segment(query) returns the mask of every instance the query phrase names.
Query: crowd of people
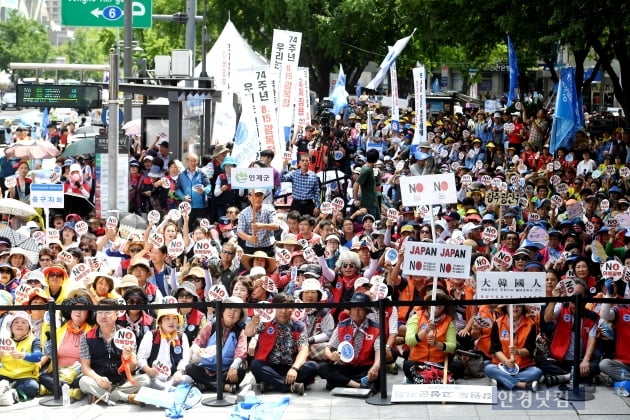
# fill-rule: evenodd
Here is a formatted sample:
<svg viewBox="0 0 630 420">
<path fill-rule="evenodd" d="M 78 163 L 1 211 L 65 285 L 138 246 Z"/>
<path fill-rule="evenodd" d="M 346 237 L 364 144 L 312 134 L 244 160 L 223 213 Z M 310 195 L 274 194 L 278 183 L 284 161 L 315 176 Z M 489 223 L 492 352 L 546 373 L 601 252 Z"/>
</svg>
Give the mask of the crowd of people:
<svg viewBox="0 0 630 420">
<path fill-rule="evenodd" d="M 571 295 L 629 298 L 625 274 L 610 279 L 601 274 L 601 263 L 616 258 L 630 271 L 629 133 L 619 129 L 595 139 L 580 130 L 569 147 L 550 153 L 550 120 L 543 109 L 531 118 L 520 112 L 435 114 L 427 122 L 428 138 L 414 144 L 414 111 L 401 112 L 401 131 L 393 130 L 387 109 L 359 103 L 328 125 L 317 120 L 307 127 L 297 127 L 288 145 L 297 152 L 275 169 L 272 189 L 231 190 L 230 171 L 240 165 L 230 156 L 231 145 L 217 144 L 207 157 L 188 152 L 183 163 L 169 155 L 169 142 L 159 141 L 130 160 L 130 211 L 147 218 L 147 230 L 137 232 L 92 216 L 85 222 L 78 214 L 53 215 L 52 226 L 59 231 L 59 239 L 47 239 L 34 262 L 7 238 L 0 238 L 0 306 L 17 306 L 0 314 L 0 336 L 11 338 L 14 345 L 0 348 L 0 378 L 10 381 L 20 401 L 53 391 L 50 328 L 45 312 L 21 307 L 53 301 L 61 306 L 56 336 L 60 383 L 68 383 L 73 400 L 89 397 L 110 404 L 121 402 L 140 404 L 136 397 L 141 386 L 164 389 L 184 382 L 214 392 L 219 374 L 225 391 L 237 393 L 247 371 L 251 371 L 261 391 L 291 392 L 301 395 L 321 377 L 327 389 L 346 387 L 378 390 L 381 365 L 391 374 L 402 368 L 406 384 L 452 383 L 461 378 L 487 376 L 493 386 L 536 391 L 542 386 L 563 386 L 572 380 L 594 384 L 622 383 L 630 364 L 625 338 L 630 333 L 628 305 L 585 304 L 580 353 L 574 354 L 574 303 L 479 305 L 456 303 L 435 307 L 396 305 L 401 302 L 474 300 L 479 271 L 545 272 L 547 298 Z M 469 278 L 437 278 L 409 274 L 404 267 L 404 248 L 415 241 L 465 245 L 472 248 Z M 400 178 L 454 172 L 458 202 L 436 206 L 404 207 Z M 244 302 L 293 303 L 352 302 L 352 309 L 248 309 L 237 306 Z M 389 298 L 382 343 L 375 300 Z M 503 206 L 487 197 L 511 191 L 518 201 Z M 217 372 L 217 321 L 222 327 L 222 372 Z M 269 167 L 276 154 L 264 149 L 253 166 Z M 175 309 L 151 310 L 152 303 L 189 304 Z M 211 301 L 235 304 L 216 316 Z M 125 311 L 98 309 L 122 302 L 130 307 Z M 131 332 L 133 339 L 118 341 L 120 329 Z M 30 222 L 28 234 L 34 236 L 41 227 Z"/>
</svg>

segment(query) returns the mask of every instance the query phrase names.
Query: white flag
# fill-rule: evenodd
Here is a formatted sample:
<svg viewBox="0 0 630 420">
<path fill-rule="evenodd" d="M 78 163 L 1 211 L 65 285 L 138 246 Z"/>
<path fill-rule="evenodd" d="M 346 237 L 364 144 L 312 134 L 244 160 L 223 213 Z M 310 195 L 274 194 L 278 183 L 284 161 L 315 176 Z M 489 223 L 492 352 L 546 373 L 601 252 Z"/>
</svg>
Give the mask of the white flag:
<svg viewBox="0 0 630 420">
<path fill-rule="evenodd" d="M 380 69 L 376 76 L 370 81 L 366 87 L 368 89 L 375 90 L 381 83 L 391 64 L 395 61 L 402 51 L 406 46 L 410 39 L 413 35 L 416 30 L 415 28 L 411 35 L 400 39 L 393 45 L 395 46 L 389 48 L 389 52 L 380 65 Z"/>
</svg>

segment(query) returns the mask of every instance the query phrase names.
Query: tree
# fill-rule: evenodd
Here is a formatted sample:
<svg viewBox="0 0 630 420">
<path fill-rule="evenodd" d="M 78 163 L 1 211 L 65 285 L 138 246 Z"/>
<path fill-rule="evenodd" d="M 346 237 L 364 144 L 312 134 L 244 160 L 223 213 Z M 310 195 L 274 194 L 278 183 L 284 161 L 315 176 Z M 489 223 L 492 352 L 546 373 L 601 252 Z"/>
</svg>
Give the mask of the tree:
<svg viewBox="0 0 630 420">
<path fill-rule="evenodd" d="M 310 68 L 310 87 L 321 97 L 329 94 L 329 74 L 337 69 L 341 63 L 347 76 L 346 89 L 351 92 L 359 79 L 362 71 L 370 61 L 380 62 L 387 53 L 387 47 L 394 44 L 396 40 L 410 34 L 418 22 L 412 22 L 407 18 L 406 7 L 398 2 L 391 2 L 384 0 L 342 0 L 338 1 L 318 0 L 297 0 L 288 2 L 277 0 L 264 0 L 260 2 L 252 2 L 244 0 L 236 0 L 229 2 L 216 2 L 210 9 L 210 20 L 216 22 L 224 22 L 228 16 L 252 46 L 265 56 L 269 57 L 274 28 L 302 32 L 302 45 L 300 65 Z"/>
<path fill-rule="evenodd" d="M 0 22 L 0 69 L 9 70 L 9 64 L 12 62 L 31 62 L 44 63 L 51 62 L 55 56 L 55 51 L 48 37 L 46 28 L 42 25 L 36 22 L 27 19 L 21 15 L 14 9 L 9 9 L 8 15 L 5 21 Z M 24 75 L 34 74 L 35 71 L 26 72 L 25 70 Z"/>
<path fill-rule="evenodd" d="M 79 28 L 75 30 L 73 39 L 69 39 L 61 45 L 59 53 L 65 57 L 67 63 L 96 64 L 104 64 L 108 62 L 108 58 L 107 53 L 100 48 L 96 48 L 99 43 L 101 30 L 98 28 Z M 78 78 L 78 72 L 70 72 L 69 77 Z M 99 75 L 90 75 L 96 79 L 100 79 Z"/>
</svg>

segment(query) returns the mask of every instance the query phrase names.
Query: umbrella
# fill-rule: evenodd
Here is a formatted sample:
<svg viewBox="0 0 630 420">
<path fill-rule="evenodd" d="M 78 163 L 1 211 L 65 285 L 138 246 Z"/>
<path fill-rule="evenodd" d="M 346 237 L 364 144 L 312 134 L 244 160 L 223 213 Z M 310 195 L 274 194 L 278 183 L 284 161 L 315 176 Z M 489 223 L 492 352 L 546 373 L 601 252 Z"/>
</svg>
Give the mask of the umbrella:
<svg viewBox="0 0 630 420">
<path fill-rule="evenodd" d="M 119 224 L 119 233 L 122 238 L 127 238 L 131 234 L 138 234 L 142 236 L 144 232 L 148 225 L 148 223 L 146 219 L 136 214 L 131 213 L 121 218 Z"/>
<path fill-rule="evenodd" d="M 74 213 L 78 214 L 84 218 L 88 216 L 90 212 L 94 209 L 94 204 L 92 203 L 82 195 L 70 193 L 64 193 L 64 210 L 67 211 L 67 214 Z"/>
<path fill-rule="evenodd" d="M 9 227 L 0 227 L 0 237 L 5 237 L 11 241 L 12 247 L 21 248 L 30 260 L 33 263 L 37 263 L 39 256 L 39 251 L 41 246 L 38 242 L 31 238 L 21 234 L 14 230 Z"/>
<path fill-rule="evenodd" d="M 122 126 L 123 131 L 124 130 L 126 135 L 131 136 L 137 136 L 141 135 L 142 129 L 141 121 L 140 119 L 137 119 L 129 121 Z"/>
<path fill-rule="evenodd" d="M 14 199 L 8 198 L 0 198 L 0 214 L 7 214 L 20 217 L 26 218 L 38 215 L 37 211 L 31 206 L 23 202 Z"/>
<path fill-rule="evenodd" d="M 23 140 L 9 146 L 5 150 L 5 155 L 10 158 L 16 158 L 28 160 L 35 159 L 45 159 L 58 156 L 60 152 L 54 145 L 48 141 L 42 140 Z"/>
<path fill-rule="evenodd" d="M 62 155 L 66 157 L 72 157 L 80 155 L 91 154 L 95 154 L 95 138 L 88 137 L 84 139 L 79 140 L 67 146 L 63 151 Z"/>
</svg>

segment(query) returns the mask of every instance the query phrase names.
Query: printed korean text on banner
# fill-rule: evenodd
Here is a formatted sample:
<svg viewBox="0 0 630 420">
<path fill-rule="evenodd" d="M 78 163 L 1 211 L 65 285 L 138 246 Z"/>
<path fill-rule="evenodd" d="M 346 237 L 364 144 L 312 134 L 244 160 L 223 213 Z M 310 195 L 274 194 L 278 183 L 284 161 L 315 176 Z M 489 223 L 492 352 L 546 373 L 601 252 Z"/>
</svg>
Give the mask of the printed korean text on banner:
<svg viewBox="0 0 630 420">
<path fill-rule="evenodd" d="M 404 253 L 403 271 L 404 275 L 414 275 L 458 278 L 467 279 L 470 275 L 470 263 L 472 251 L 471 246 L 420 242 L 409 242 L 405 242 Z"/>
<path fill-rule="evenodd" d="M 290 130 L 293 120 L 293 107 L 295 103 L 296 83 L 296 75 L 300 54 L 302 33 L 276 29 L 274 28 L 270 64 L 270 69 L 279 73 L 279 77 L 277 83 L 279 97 L 278 110 L 278 119 L 281 136 L 287 142 L 290 136 Z M 276 153 L 280 152 L 276 149 Z"/>
<path fill-rule="evenodd" d="M 413 207 L 424 205 L 457 203 L 457 194 L 454 173 L 445 173 L 443 174 L 416 176 L 406 176 L 400 178 L 400 184 L 403 206 Z"/>
<path fill-rule="evenodd" d="M 272 164 L 275 168 L 277 160 L 280 164 L 276 166 L 281 166 L 282 158 L 282 152 L 284 149 L 284 142 L 279 135 L 277 115 L 272 82 L 277 79 L 277 75 L 271 74 L 272 71 L 267 67 L 258 67 L 254 69 L 242 71 L 241 76 L 243 92 L 243 114 L 251 113 L 253 115 L 255 122 L 254 128 L 260 144 L 256 151 L 270 149 L 276 154 Z"/>
<path fill-rule="evenodd" d="M 383 80 L 392 63 L 395 61 L 402 51 L 406 46 L 410 39 L 416 31 L 414 27 L 412 34 L 406 37 L 400 39 L 393 45 L 395 46 L 389 48 L 389 52 L 380 64 L 380 68 L 376 76 L 370 81 L 366 87 L 367 89 L 376 90 Z"/>
<path fill-rule="evenodd" d="M 267 189 L 272 189 L 274 185 L 273 168 L 234 168 L 231 173 L 231 184 L 233 189 L 254 189 L 258 188 Z"/>
<path fill-rule="evenodd" d="M 400 132 L 399 100 L 398 93 L 397 77 L 396 64 L 394 61 L 390 67 L 390 75 L 391 83 L 390 81 L 392 95 L 391 116 L 391 125 L 392 129 L 396 132 Z"/>
<path fill-rule="evenodd" d="M 310 99 L 310 90 L 308 68 L 303 67 L 299 67 L 296 72 L 296 103 L 294 120 L 297 126 L 305 127 L 310 124 L 311 120 Z"/>
<path fill-rule="evenodd" d="M 509 88 L 507 100 L 507 106 L 509 107 L 518 97 L 516 94 L 516 87 L 518 80 L 518 68 L 516 52 L 513 44 L 509 35 L 507 37 L 508 48 L 509 68 Z"/>
<path fill-rule="evenodd" d="M 413 144 L 418 144 L 422 141 L 427 141 L 426 124 L 426 74 L 425 67 L 422 65 L 413 69 L 413 77 L 415 100 L 415 110 L 416 114 L 415 119 L 415 128 L 413 140 Z"/>
<path fill-rule="evenodd" d="M 563 68 L 561 71 L 561 76 L 558 88 L 555 112 L 550 137 L 550 151 L 553 155 L 560 147 L 571 148 L 573 138 L 575 133 L 579 128 L 580 113 L 575 82 L 575 68 Z"/>
<path fill-rule="evenodd" d="M 477 288 L 476 299 L 528 298 L 539 297 L 545 297 L 546 272 L 504 272 L 484 271 L 482 272 L 477 272 Z"/>
</svg>

